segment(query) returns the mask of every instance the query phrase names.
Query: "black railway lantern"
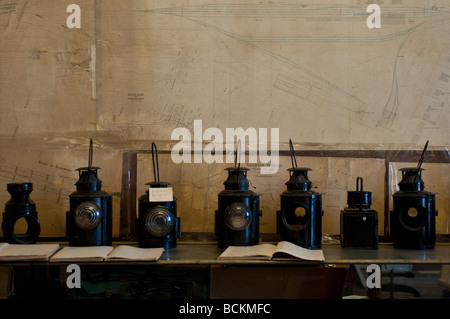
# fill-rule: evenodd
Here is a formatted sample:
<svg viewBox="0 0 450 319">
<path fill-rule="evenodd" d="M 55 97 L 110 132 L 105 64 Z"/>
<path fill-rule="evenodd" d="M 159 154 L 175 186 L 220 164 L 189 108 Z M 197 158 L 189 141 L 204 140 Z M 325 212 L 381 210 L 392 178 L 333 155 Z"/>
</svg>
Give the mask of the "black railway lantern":
<svg viewBox="0 0 450 319">
<path fill-rule="evenodd" d="M 79 173 L 79 179 L 76 183 L 76 191 L 70 194 L 70 210 L 66 214 L 66 229 L 69 239 L 69 246 L 110 246 L 112 243 L 112 196 L 101 190 L 102 183 L 97 174 L 99 167 L 92 167 L 92 158 L 93 152 L 92 139 L 90 139 L 89 152 L 89 159 L 87 167 L 83 167 L 76 169 Z"/>
<path fill-rule="evenodd" d="M 320 193 L 311 190 L 312 184 L 307 175 L 311 168 L 297 167 L 292 141 L 290 140 L 290 145 L 292 168 L 288 168 L 289 174 L 289 180 L 286 182 L 287 188 L 280 196 L 280 211 L 277 211 L 277 231 L 280 235 L 282 241 L 288 241 L 308 249 L 319 249 L 321 246 L 322 228 L 322 198 Z"/>
<path fill-rule="evenodd" d="M 11 194 L 11 198 L 5 205 L 5 211 L 3 214 L 2 230 L 6 241 L 11 244 L 31 244 L 36 242 L 41 230 L 35 203 L 29 198 L 29 194 L 33 191 L 32 183 L 9 183 L 7 186 L 7 191 Z M 25 234 L 15 234 L 15 226 L 22 218 L 27 223 L 27 230 Z"/>
<path fill-rule="evenodd" d="M 247 178 L 248 168 L 241 167 L 237 159 L 238 151 L 236 154 L 235 167 L 225 168 L 228 172 L 228 178 L 224 183 L 225 189 L 218 194 L 218 209 L 215 213 L 215 233 L 217 237 L 219 248 L 225 248 L 229 246 L 249 246 L 259 244 L 259 226 L 260 206 L 259 195 L 249 189 L 249 182 Z M 240 141 L 238 141 L 238 148 L 240 145 Z"/>
<path fill-rule="evenodd" d="M 437 214 L 435 207 L 435 194 L 424 190 L 424 182 L 422 179 L 422 164 L 428 144 L 427 141 L 418 165 L 416 168 L 403 168 L 399 170 L 402 172 L 402 180 L 398 183 L 400 190 L 393 194 L 393 210 L 390 217 L 391 228 L 390 229 L 394 247 L 408 249 L 429 249 L 434 247 L 436 234 L 435 227 L 435 217 Z"/>
<path fill-rule="evenodd" d="M 374 210 L 370 208 L 372 201 L 372 196 L 371 192 L 363 191 L 363 179 L 358 176 L 356 183 L 356 191 L 348 191 L 347 196 L 347 202 L 348 206 L 341 211 L 340 218 L 340 240 L 343 248 L 376 249 L 378 248 L 378 213 Z"/>
<path fill-rule="evenodd" d="M 136 221 L 136 232 L 139 247 L 144 248 L 151 248 L 162 247 L 165 249 L 175 248 L 177 245 L 177 240 L 181 235 L 181 225 L 180 220 L 177 216 L 177 199 L 173 196 L 170 184 L 165 182 L 160 182 L 158 157 L 157 152 L 156 145 L 152 142 L 152 157 L 153 163 L 154 181 L 146 184 L 149 188 L 138 200 L 138 211 L 139 215 Z M 155 165 L 155 154 L 156 156 L 156 168 Z"/>
</svg>

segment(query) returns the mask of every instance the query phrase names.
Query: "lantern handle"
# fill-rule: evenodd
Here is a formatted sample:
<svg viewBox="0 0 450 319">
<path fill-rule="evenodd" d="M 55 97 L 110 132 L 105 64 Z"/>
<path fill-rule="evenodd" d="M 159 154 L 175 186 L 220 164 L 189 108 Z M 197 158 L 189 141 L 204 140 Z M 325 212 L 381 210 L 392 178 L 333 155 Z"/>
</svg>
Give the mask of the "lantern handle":
<svg viewBox="0 0 450 319">
<path fill-rule="evenodd" d="M 293 169 L 294 172 L 296 167 L 297 169 L 297 163 L 294 150 L 293 144 L 291 139 L 289 139 L 290 153 L 291 157 L 291 161 Z M 295 167 L 294 165 L 295 162 Z"/>
<path fill-rule="evenodd" d="M 357 177 L 356 182 L 356 190 L 361 192 L 362 194 L 363 190 L 363 178 L 361 177 Z"/>
<path fill-rule="evenodd" d="M 423 161 L 425 157 L 425 151 L 426 153 L 428 146 L 428 142 L 430 141 L 427 141 L 423 149 L 422 154 L 420 157 L 419 162 L 417 165 L 417 169 L 416 176 L 414 178 L 414 182 L 415 182 L 420 173 L 420 169 L 422 166 Z"/>
<path fill-rule="evenodd" d="M 240 157 L 241 143 L 240 138 L 237 142 L 236 150 L 235 161 L 235 168 L 237 165 L 238 171 L 239 173 L 240 165 Z M 237 159 L 239 158 L 239 160 Z M 238 156 L 239 154 L 239 157 Z"/>
<path fill-rule="evenodd" d="M 289 139 L 290 154 L 291 158 L 292 168 L 292 175 L 290 175 L 290 177 L 293 176 L 295 177 L 295 187 L 297 187 L 298 186 L 297 181 L 297 177 L 296 173 L 295 168 L 297 168 L 297 163 L 294 150 L 293 144 L 291 139 Z"/>
<path fill-rule="evenodd" d="M 93 150 L 93 142 L 91 137 L 90 140 L 89 149 L 88 166 L 88 171 L 90 171 L 92 166 Z"/>
<path fill-rule="evenodd" d="M 361 177 L 357 177 L 356 182 L 356 191 L 360 191 L 360 210 L 362 210 L 363 196 L 363 178 Z"/>
<path fill-rule="evenodd" d="M 159 162 L 158 158 L 157 149 L 155 143 L 152 143 L 152 157 L 153 167 L 154 179 L 156 183 L 157 181 L 159 186 L 160 185 L 159 166 Z M 155 166 L 155 153 L 156 155 L 156 169 Z"/>
</svg>

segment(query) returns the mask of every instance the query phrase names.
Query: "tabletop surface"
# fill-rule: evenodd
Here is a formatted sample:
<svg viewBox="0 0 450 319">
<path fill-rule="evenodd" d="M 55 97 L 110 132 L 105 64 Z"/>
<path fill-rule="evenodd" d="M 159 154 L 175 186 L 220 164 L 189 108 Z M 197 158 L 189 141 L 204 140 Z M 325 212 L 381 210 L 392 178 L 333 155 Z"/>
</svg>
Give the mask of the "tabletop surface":
<svg viewBox="0 0 450 319">
<path fill-rule="evenodd" d="M 423 250 L 417 250 L 397 249 L 392 247 L 392 245 L 380 245 L 378 249 L 374 250 L 356 249 L 344 249 L 338 244 L 325 244 L 321 246 L 325 259 L 323 263 L 330 264 L 388 263 L 393 264 L 414 264 L 418 263 L 441 264 L 450 264 L 450 245 L 446 244 L 440 245 L 436 245 L 433 249 Z M 299 261 L 295 260 L 279 261 L 251 260 L 217 260 L 217 257 L 225 250 L 216 247 L 215 245 L 178 245 L 177 247 L 164 252 L 158 263 L 210 264 L 263 263 L 293 264 L 304 263 L 317 263 L 319 262 Z"/>
<path fill-rule="evenodd" d="M 316 264 L 386 264 L 450 264 L 450 244 L 437 244 L 433 249 L 421 250 L 398 249 L 393 247 L 392 244 L 380 244 L 378 249 L 354 249 L 342 248 L 340 244 L 330 243 L 322 244 L 322 249 L 324 256 L 324 261 L 308 261 L 295 259 L 283 260 L 261 260 L 239 259 L 231 259 L 223 260 L 218 258 L 225 249 L 219 248 L 214 244 L 191 244 L 178 244 L 177 247 L 165 250 L 157 261 L 116 261 L 112 262 L 98 261 L 83 262 L 86 264 L 118 265 L 127 265 L 134 264 L 162 266 L 195 265 L 261 265 L 265 266 L 290 265 L 298 266 Z M 21 265 L 33 263 L 48 263 L 50 262 L 34 261 L 25 262 L 21 261 L 9 261 L 0 263 L 0 267 L 8 265 Z M 116 246 L 125 244 L 129 245 L 138 246 L 134 243 L 123 243 L 119 242 L 112 245 Z M 67 243 L 59 243 L 63 248 Z M 57 265 L 58 263 L 50 263 Z"/>
</svg>

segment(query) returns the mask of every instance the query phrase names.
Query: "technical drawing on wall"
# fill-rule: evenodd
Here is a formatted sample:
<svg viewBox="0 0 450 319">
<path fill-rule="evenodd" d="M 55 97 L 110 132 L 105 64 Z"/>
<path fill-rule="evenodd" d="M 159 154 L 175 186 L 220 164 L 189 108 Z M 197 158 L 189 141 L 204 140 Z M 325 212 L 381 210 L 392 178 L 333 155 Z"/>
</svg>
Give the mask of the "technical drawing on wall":
<svg viewBox="0 0 450 319">
<path fill-rule="evenodd" d="M 116 128 L 138 139 L 149 135 L 166 141 L 175 127 L 192 127 L 194 119 L 202 119 L 216 127 L 280 127 L 281 140 L 300 135 L 301 140 L 316 143 L 375 143 L 420 144 L 422 140 L 432 139 L 435 145 L 445 144 L 448 137 L 449 117 L 443 116 L 448 104 L 450 56 L 449 51 L 450 7 L 434 6 L 425 7 L 423 2 L 407 3 L 395 1 L 381 5 L 381 29 L 369 29 L 366 24 L 366 3 L 336 4 L 273 2 L 211 3 L 203 1 L 184 5 L 182 1 L 173 4 L 150 2 L 128 3 L 122 10 L 103 8 L 102 17 L 104 48 L 103 72 L 127 83 L 124 88 L 100 101 L 99 124 L 103 129 Z M 145 99 L 139 103 L 126 101 L 124 97 L 133 92 L 142 93 Z M 106 70 L 112 62 L 120 67 Z M 131 47 L 123 47 L 124 36 Z M 119 87 L 114 81 L 108 85 Z"/>
</svg>

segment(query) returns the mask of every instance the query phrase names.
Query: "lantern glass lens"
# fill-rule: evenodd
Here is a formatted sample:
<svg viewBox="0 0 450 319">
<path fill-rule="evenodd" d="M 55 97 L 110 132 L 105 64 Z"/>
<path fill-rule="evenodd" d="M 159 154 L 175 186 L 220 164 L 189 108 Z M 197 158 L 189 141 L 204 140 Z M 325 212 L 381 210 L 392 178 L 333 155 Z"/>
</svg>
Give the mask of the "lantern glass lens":
<svg viewBox="0 0 450 319">
<path fill-rule="evenodd" d="M 407 229 L 413 231 L 418 231 L 426 225 L 427 213 L 426 208 L 419 206 L 416 207 L 412 206 L 411 207 L 407 207 L 402 210 L 400 214 L 400 221 L 403 226 Z"/>
<path fill-rule="evenodd" d="M 407 212 L 408 216 L 412 218 L 417 217 L 418 213 L 418 210 L 414 207 L 410 207 Z"/>
<path fill-rule="evenodd" d="M 300 230 L 306 227 L 309 221 L 309 214 L 307 208 L 302 205 L 298 203 L 288 205 L 283 211 L 282 214 L 282 221 L 286 227 L 292 230 Z"/>
<path fill-rule="evenodd" d="M 305 208 L 301 206 L 300 206 L 295 209 L 294 213 L 297 218 L 303 218 L 305 217 L 307 213 Z"/>
<path fill-rule="evenodd" d="M 233 203 L 226 208 L 224 213 L 225 223 L 230 229 L 238 231 L 243 230 L 249 226 L 252 218 L 252 214 L 249 208 L 245 204 L 241 203 Z"/>
<path fill-rule="evenodd" d="M 99 225 L 102 219 L 102 211 L 100 207 L 96 203 L 92 202 L 83 202 L 76 207 L 74 216 L 75 222 L 78 227 L 82 229 L 88 230 L 93 229 Z"/>
<path fill-rule="evenodd" d="M 150 234 L 157 237 L 167 236 L 172 230 L 174 226 L 175 221 L 172 213 L 167 208 L 163 207 L 155 207 L 150 209 L 146 215 L 145 222 L 145 227 Z"/>
</svg>

